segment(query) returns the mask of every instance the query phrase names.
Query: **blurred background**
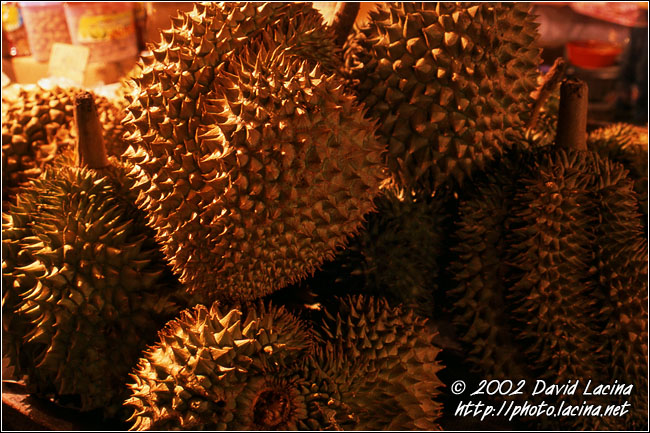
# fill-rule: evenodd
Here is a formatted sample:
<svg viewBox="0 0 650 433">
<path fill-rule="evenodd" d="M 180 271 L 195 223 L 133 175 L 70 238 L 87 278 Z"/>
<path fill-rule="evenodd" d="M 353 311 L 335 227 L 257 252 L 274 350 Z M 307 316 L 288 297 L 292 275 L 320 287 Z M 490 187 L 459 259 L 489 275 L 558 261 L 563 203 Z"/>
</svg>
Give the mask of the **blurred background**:
<svg viewBox="0 0 650 433">
<path fill-rule="evenodd" d="M 117 82 L 133 68 L 141 51 L 146 49 L 147 43 L 160 41 L 160 30 L 170 27 L 170 15 L 193 9 L 192 3 L 180 2 L 85 2 L 77 3 L 55 2 L 2 2 L 3 88 L 6 83 L 35 83 L 50 77 L 52 71 L 58 69 L 49 63 L 53 45 L 59 43 L 88 47 L 88 60 L 80 84 L 89 87 L 108 85 Z M 563 56 L 569 63 L 567 74 L 584 80 L 589 84 L 590 94 L 589 118 L 591 126 L 614 121 L 623 121 L 647 125 L 648 107 L 648 2 L 534 2 L 533 6 L 539 22 L 540 44 L 544 50 L 542 70 L 547 70 L 557 57 Z M 336 2 L 314 2 L 315 6 L 321 10 L 326 20 L 332 20 Z M 363 24 L 375 3 L 363 1 L 357 24 Z"/>
</svg>

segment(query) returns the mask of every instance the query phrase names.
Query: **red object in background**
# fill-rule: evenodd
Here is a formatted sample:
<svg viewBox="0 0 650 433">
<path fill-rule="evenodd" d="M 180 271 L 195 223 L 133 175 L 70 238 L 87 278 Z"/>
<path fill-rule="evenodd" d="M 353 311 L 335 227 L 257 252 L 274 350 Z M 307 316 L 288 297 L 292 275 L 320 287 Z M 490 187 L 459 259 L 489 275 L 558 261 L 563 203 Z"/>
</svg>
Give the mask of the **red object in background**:
<svg viewBox="0 0 650 433">
<path fill-rule="evenodd" d="M 610 66 L 616 62 L 623 49 L 620 45 L 611 42 L 591 40 L 585 40 L 581 41 L 571 41 L 566 44 L 567 56 L 570 62 L 575 65 L 584 68 L 591 69 Z"/>
</svg>

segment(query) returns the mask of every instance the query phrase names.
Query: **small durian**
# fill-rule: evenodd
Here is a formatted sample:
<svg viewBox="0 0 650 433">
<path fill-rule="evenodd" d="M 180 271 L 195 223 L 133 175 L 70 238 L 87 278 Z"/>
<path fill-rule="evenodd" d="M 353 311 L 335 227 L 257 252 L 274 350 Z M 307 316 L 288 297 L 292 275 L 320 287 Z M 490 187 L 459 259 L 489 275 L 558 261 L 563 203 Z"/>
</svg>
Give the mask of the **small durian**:
<svg viewBox="0 0 650 433">
<path fill-rule="evenodd" d="M 513 265 L 510 295 L 513 307 L 512 316 L 527 357 L 548 373 L 540 373 L 542 378 L 561 381 L 565 378 L 588 378 L 603 383 L 617 379 L 622 383 L 633 384 L 636 391 L 631 398 L 633 409 L 627 417 L 609 417 L 575 420 L 580 427 L 597 428 L 610 424 L 616 429 L 639 428 L 646 413 L 647 397 L 642 390 L 647 387 L 647 259 L 646 241 L 638 212 L 638 198 L 624 168 L 589 152 L 560 154 L 544 156 L 533 176 L 522 179 L 523 188 L 515 196 L 517 221 L 510 225 L 513 237 L 509 260 Z"/>
<path fill-rule="evenodd" d="M 431 192 L 440 185 L 451 180 L 460 182 L 517 140 L 533 103 L 530 93 L 535 89 L 541 61 L 537 27 L 528 3 L 454 3 L 432 2 L 428 3 L 381 3 L 376 11 L 370 13 L 368 22 L 350 37 L 345 48 L 345 70 L 372 116 L 380 121 L 379 133 L 388 143 L 387 163 L 394 180 L 401 188 Z"/>
<path fill-rule="evenodd" d="M 247 300 L 258 298 L 290 284 L 313 272 L 359 228 L 385 175 L 380 153 L 384 149 L 374 136 L 376 124 L 364 118 L 365 110 L 344 88 L 343 80 L 303 54 L 310 51 L 299 33 L 292 37 L 306 13 L 304 4 L 250 4 L 197 6 L 196 11 L 174 20 L 174 28 L 162 33 L 164 40 L 144 59 L 142 76 L 134 80 L 133 102 L 124 122 L 132 147 L 124 155 L 140 168 L 142 197 L 138 205 L 146 211 L 175 273 L 190 292 L 203 297 L 205 304 L 217 298 Z"/>
<path fill-rule="evenodd" d="M 631 185 L 631 180 L 619 163 L 603 158 L 597 158 L 596 174 L 597 184 L 591 197 L 600 211 L 597 218 L 597 236 L 599 240 L 597 249 L 599 284 L 599 290 L 596 303 L 599 326 L 602 332 L 599 342 L 603 350 L 611 355 L 611 364 L 607 371 L 611 378 L 623 378 L 618 381 L 635 385 L 632 397 L 618 397 L 617 403 L 622 404 L 629 400 L 631 407 L 630 413 L 621 420 L 617 417 L 604 419 L 614 429 L 628 428 L 635 429 L 647 429 L 648 397 L 647 391 L 648 371 L 648 308 L 648 294 L 647 277 L 648 267 L 647 232 L 639 221 L 639 208 L 640 196 L 635 192 L 636 181 Z"/>
<path fill-rule="evenodd" d="M 30 180 L 38 177 L 46 165 L 58 155 L 67 151 L 73 151 L 77 133 L 74 127 L 74 98 L 80 89 L 56 87 L 49 89 L 39 87 L 31 88 L 20 88 L 15 97 L 3 97 L 2 106 L 2 167 L 3 203 L 13 199 L 18 188 Z M 118 104 L 104 97 L 94 95 L 103 127 L 103 135 L 109 155 L 118 156 L 126 149 L 126 143 L 120 138 L 123 131 L 121 124 L 123 113 Z"/>
<path fill-rule="evenodd" d="M 134 205 L 132 168 L 106 157 L 96 110 L 91 93 L 84 93 L 76 98 L 76 122 L 79 129 L 77 164 L 62 156 L 19 191 L 16 202 L 3 217 L 3 345 L 7 339 L 14 349 L 7 353 L 21 376 L 26 375 L 27 389 L 36 394 L 52 398 L 59 403 L 84 411 L 99 409 L 107 416 L 114 416 L 125 396 L 128 374 L 140 355 L 141 350 L 155 338 L 156 331 L 180 310 L 171 297 L 176 287 L 142 214 Z"/>
</svg>

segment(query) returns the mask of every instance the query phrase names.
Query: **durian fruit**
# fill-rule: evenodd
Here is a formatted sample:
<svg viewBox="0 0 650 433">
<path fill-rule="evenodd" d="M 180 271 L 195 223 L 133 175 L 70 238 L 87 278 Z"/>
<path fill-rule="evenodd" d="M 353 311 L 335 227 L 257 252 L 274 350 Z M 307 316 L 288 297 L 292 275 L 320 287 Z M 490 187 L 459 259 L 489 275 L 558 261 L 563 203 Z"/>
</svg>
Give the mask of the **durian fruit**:
<svg viewBox="0 0 650 433">
<path fill-rule="evenodd" d="M 381 136 L 388 142 L 387 164 L 396 183 L 407 190 L 424 190 L 429 192 L 450 179 L 461 182 L 519 138 L 533 102 L 530 93 L 536 86 L 541 50 L 535 45 L 539 33 L 528 3 L 432 3 L 381 3 L 376 11 L 370 13 L 369 22 L 349 38 L 345 53 L 345 71 L 354 82 L 360 98 L 368 107 L 370 116 L 379 119 Z"/>
<path fill-rule="evenodd" d="M 440 189 L 433 197 L 423 194 L 410 194 L 392 185 L 382 189 L 382 193 L 375 199 L 375 210 L 366 216 L 366 220 L 359 232 L 335 258 L 332 262 L 325 263 L 312 279 L 307 280 L 304 285 L 315 289 L 320 295 L 355 293 L 363 293 L 387 298 L 391 304 L 401 304 L 426 317 L 434 314 L 434 299 L 446 264 L 448 233 L 452 225 L 451 220 L 453 201 L 450 197 L 451 192 Z"/>
<path fill-rule="evenodd" d="M 486 380 L 507 378 L 514 381 L 526 377 L 527 369 L 509 319 L 508 285 L 506 281 L 510 268 L 505 259 L 508 250 L 505 240 L 509 229 L 506 225 L 516 187 L 516 173 L 528 165 L 525 154 L 513 150 L 489 164 L 484 172 L 477 174 L 472 185 L 466 187 L 461 195 L 456 226 L 453 236 L 452 258 L 449 273 L 456 282 L 456 287 L 449 291 L 448 297 L 454 301 L 453 320 L 466 347 L 466 360 L 475 372 L 485 376 Z"/>
<path fill-rule="evenodd" d="M 331 357 L 324 368 L 337 384 L 341 398 L 349 410 L 353 425 L 342 425 L 345 429 L 374 430 L 441 430 L 438 420 L 442 413 L 442 406 L 436 399 L 444 385 L 436 375 L 443 368 L 437 357 L 440 350 L 433 342 L 436 332 L 427 325 L 427 320 L 419 317 L 411 310 L 392 306 L 384 299 L 356 295 L 338 298 L 338 306 L 324 312 L 325 321 L 320 331 L 327 346 L 332 346 L 340 355 Z"/>
<path fill-rule="evenodd" d="M 458 283 L 454 292 L 459 332 L 471 356 L 467 358 L 486 379 L 523 378 L 558 383 L 580 380 L 583 387 L 590 378 L 595 383 L 634 383 L 634 412 L 627 417 L 585 417 L 566 420 L 564 427 L 637 429 L 643 422 L 646 408 L 647 360 L 647 293 L 647 242 L 637 212 L 638 198 L 623 166 L 601 158 L 595 152 L 559 149 L 553 146 L 533 151 L 495 167 L 461 200 L 457 233 L 459 246 L 452 270 Z"/>
<path fill-rule="evenodd" d="M 38 177 L 46 165 L 53 160 L 56 155 L 73 150 L 76 137 L 76 132 L 73 126 L 74 114 L 74 96 L 81 90 L 73 88 L 56 87 L 49 89 L 38 87 L 20 89 L 15 97 L 2 98 L 2 167 L 3 203 L 14 198 L 17 189 L 31 179 Z M 117 103 L 103 97 L 95 96 L 101 121 L 104 127 L 103 134 L 109 155 L 119 156 L 126 148 L 126 143 L 121 138 L 123 129 L 120 123 L 124 113 Z"/>
<path fill-rule="evenodd" d="M 189 13 L 179 12 L 178 16 L 172 18 L 172 28 L 161 32 L 161 42 L 149 46 L 151 53 L 143 55 L 140 65 L 128 74 L 136 81 L 134 99 L 140 97 L 138 89 L 144 85 L 160 83 L 165 91 L 172 86 L 184 92 L 189 91 L 197 80 L 205 87 L 212 77 L 209 69 L 229 60 L 232 54 L 245 48 L 255 51 L 263 44 L 282 44 L 287 53 L 309 61 L 312 67 L 319 63 L 328 73 L 340 68 L 339 48 L 335 45 L 333 30 L 324 24 L 322 15 L 308 3 L 289 3 L 273 2 L 259 3 L 213 2 L 209 3 L 195 3 L 193 11 Z M 159 75 L 164 63 L 167 76 Z M 184 73 L 183 83 L 177 82 Z"/>
<path fill-rule="evenodd" d="M 78 167 L 62 156 L 19 191 L 16 202 L 3 217 L 3 326 L 3 341 L 17 349 L 8 351 L 21 375 L 26 375 L 27 389 L 39 395 L 54 398 L 58 403 L 84 411 L 99 409 L 107 416 L 115 415 L 127 391 L 126 380 L 141 351 L 155 336 L 155 332 L 180 310 L 170 298 L 176 287 L 142 214 L 134 205 L 132 168 L 106 156 L 101 137 L 101 132 L 91 94 L 85 93 L 77 99 L 77 110 L 87 110 L 91 117 L 90 127 L 97 135 L 90 137 L 87 130 L 80 134 Z M 80 113 L 78 126 L 87 119 Z M 99 146 L 89 154 L 91 144 Z"/>
<path fill-rule="evenodd" d="M 147 350 L 135 369 L 130 387 L 133 395 L 124 403 L 134 409 L 132 430 L 255 430 L 320 429 L 327 428 L 329 424 L 319 407 L 326 407 L 330 398 L 326 379 L 318 370 L 311 355 L 314 351 L 312 338 L 304 325 L 282 307 L 266 306 L 261 303 L 242 309 L 222 309 L 215 302 L 210 308 L 200 305 L 183 312 L 179 318 L 168 323 L 159 334 L 159 341 Z"/>
<path fill-rule="evenodd" d="M 587 147 L 603 157 L 622 163 L 630 171 L 630 175 L 635 181 L 635 191 L 640 195 L 641 208 L 646 218 L 648 214 L 647 196 L 648 184 L 648 135 L 647 128 L 624 123 L 615 123 L 590 131 L 587 138 Z M 553 144 L 556 133 L 556 128 L 559 106 L 559 86 L 553 90 L 541 109 L 539 118 L 535 126 L 526 131 L 526 138 L 533 146 L 544 146 Z"/>
<path fill-rule="evenodd" d="M 2 213 L 2 220 L 2 334 L 2 349 L 3 359 L 8 359 L 14 371 L 22 365 L 29 361 L 21 361 L 18 357 L 30 357 L 21 350 L 22 343 L 21 339 L 13 337 L 25 335 L 30 329 L 29 320 L 16 316 L 13 312 L 21 301 L 18 290 L 14 286 L 14 277 L 17 268 L 28 265 L 34 262 L 28 251 L 21 248 L 21 240 L 30 235 L 30 230 L 25 223 L 18 223 L 19 229 L 14 226 L 14 219 L 6 213 Z"/>
<path fill-rule="evenodd" d="M 142 197 L 139 206 L 147 212 L 168 259 L 187 290 L 210 300 L 217 298 L 254 299 L 285 286 L 309 274 L 334 253 L 361 224 L 384 177 L 380 143 L 374 138 L 375 124 L 364 118 L 364 109 L 344 89 L 344 83 L 338 76 L 324 72 L 317 62 L 302 59 L 302 51 L 310 51 L 301 34 L 293 36 L 307 5 L 248 4 L 233 6 L 198 5 L 196 11 L 176 20 L 173 29 L 163 33 L 164 41 L 143 58 L 144 70 L 142 77 L 136 79 L 136 90 L 125 123 L 132 149 L 124 155 L 140 168 Z"/>
<path fill-rule="evenodd" d="M 628 169 L 635 182 L 634 189 L 640 195 L 641 207 L 646 218 L 648 213 L 648 128 L 622 123 L 616 123 L 611 125 L 594 130 L 589 135 L 587 141 L 589 148 L 602 156 L 621 163 Z"/>
<path fill-rule="evenodd" d="M 516 280 L 510 290 L 517 307 L 513 314 L 522 329 L 519 337 L 524 344 L 530 343 L 527 355 L 533 354 L 538 364 L 551 372 L 561 372 L 560 377 L 589 378 L 604 383 L 617 379 L 625 383 L 634 384 L 636 391 L 633 395 L 634 411 L 626 418 L 580 419 L 575 421 L 599 429 L 602 423 L 618 428 L 638 428 L 645 417 L 647 397 L 642 390 L 647 388 L 647 310 L 645 306 L 647 302 L 647 242 L 637 214 L 638 199 L 622 165 L 599 159 L 595 154 L 584 152 L 549 156 L 541 165 L 534 182 L 525 181 L 526 187 L 514 200 L 527 205 L 518 215 L 524 226 L 514 228 L 512 254 Z M 603 343 L 603 336 L 611 336 L 615 341 Z"/>
<path fill-rule="evenodd" d="M 325 311 L 326 323 L 319 331 L 309 328 L 284 308 L 258 302 L 230 310 L 215 303 L 209 308 L 199 305 L 183 312 L 179 318 L 169 322 L 159 334 L 159 341 L 147 350 L 132 374 L 132 396 L 124 404 L 135 410 L 131 419 L 134 430 L 160 430 L 181 429 L 204 430 L 349 430 L 433 428 L 441 407 L 433 399 L 441 385 L 435 374 L 441 367 L 435 359 L 438 349 L 431 345 L 432 333 L 422 334 L 424 321 L 398 308 L 391 308 L 384 302 L 360 298 L 336 300 L 342 306 L 337 316 Z M 390 406 L 387 414 L 375 409 Z M 326 342 L 321 339 L 329 334 Z"/>
<path fill-rule="evenodd" d="M 320 13 L 308 3 L 289 4 L 276 2 L 272 3 L 195 3 L 192 14 L 181 13 L 172 19 L 172 28 L 162 32 L 159 46 L 150 45 L 155 57 L 160 62 L 178 60 L 179 47 L 187 47 L 198 52 L 200 58 L 209 53 L 209 61 L 218 64 L 229 59 L 231 53 L 244 47 L 257 46 L 261 43 L 275 41 L 284 43 L 291 54 L 310 60 L 312 65 L 319 63 L 330 72 L 339 68 L 341 63 L 339 50 L 334 43 L 333 30 L 326 26 Z M 118 95 L 128 99 L 133 92 L 139 97 L 138 82 L 142 79 L 149 80 L 151 75 L 150 61 L 145 54 L 145 64 L 140 62 L 131 69 L 121 81 Z M 202 39 L 196 40 L 195 34 L 199 34 Z M 168 59 L 168 49 L 172 49 Z"/>
<path fill-rule="evenodd" d="M 600 374 L 601 360 L 596 352 L 598 331 L 594 323 L 594 288 L 589 274 L 593 259 L 588 256 L 595 238 L 592 228 L 595 222 L 588 212 L 588 192 L 594 181 L 585 153 L 558 151 L 542 158 L 533 172 L 518 179 L 521 183 L 515 193 L 513 210 L 514 220 L 509 223 L 512 239 L 507 253 L 513 266 L 507 278 L 511 281 L 508 290 L 513 309 L 511 316 L 520 330 L 517 339 L 529 343 L 525 352 L 535 369 L 544 369 L 540 378 L 557 380 L 595 377 Z"/>
<path fill-rule="evenodd" d="M 612 365 L 609 369 L 612 378 L 621 378 L 620 382 L 635 384 L 634 393 L 630 399 L 631 413 L 624 418 L 624 425 L 637 429 L 647 429 L 647 409 L 648 353 L 647 340 L 648 314 L 647 269 L 648 265 L 647 236 L 638 220 L 638 210 L 636 194 L 630 186 L 630 180 L 621 169 L 619 164 L 603 158 L 598 163 L 598 187 L 595 199 L 603 211 L 599 216 L 598 234 L 600 242 L 597 252 L 600 293 L 596 305 L 600 308 L 597 314 L 603 333 L 599 341 L 607 353 L 611 353 Z M 615 428 L 621 428 L 620 419 L 606 420 Z M 626 396 L 618 399 L 619 405 L 628 400 Z"/>
</svg>

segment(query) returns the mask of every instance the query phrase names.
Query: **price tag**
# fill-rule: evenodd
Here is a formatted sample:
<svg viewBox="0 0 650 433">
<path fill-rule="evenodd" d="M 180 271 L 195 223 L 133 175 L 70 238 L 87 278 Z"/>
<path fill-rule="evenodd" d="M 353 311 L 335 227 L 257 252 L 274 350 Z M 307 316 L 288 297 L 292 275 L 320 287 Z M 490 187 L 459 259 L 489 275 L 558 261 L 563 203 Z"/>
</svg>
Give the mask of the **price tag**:
<svg viewBox="0 0 650 433">
<path fill-rule="evenodd" d="M 56 77 L 67 78 L 81 85 L 84 83 L 84 79 L 90 53 L 89 48 L 85 46 L 81 46 L 61 43 L 54 43 L 52 47 L 48 68 L 49 77 Z"/>
</svg>

